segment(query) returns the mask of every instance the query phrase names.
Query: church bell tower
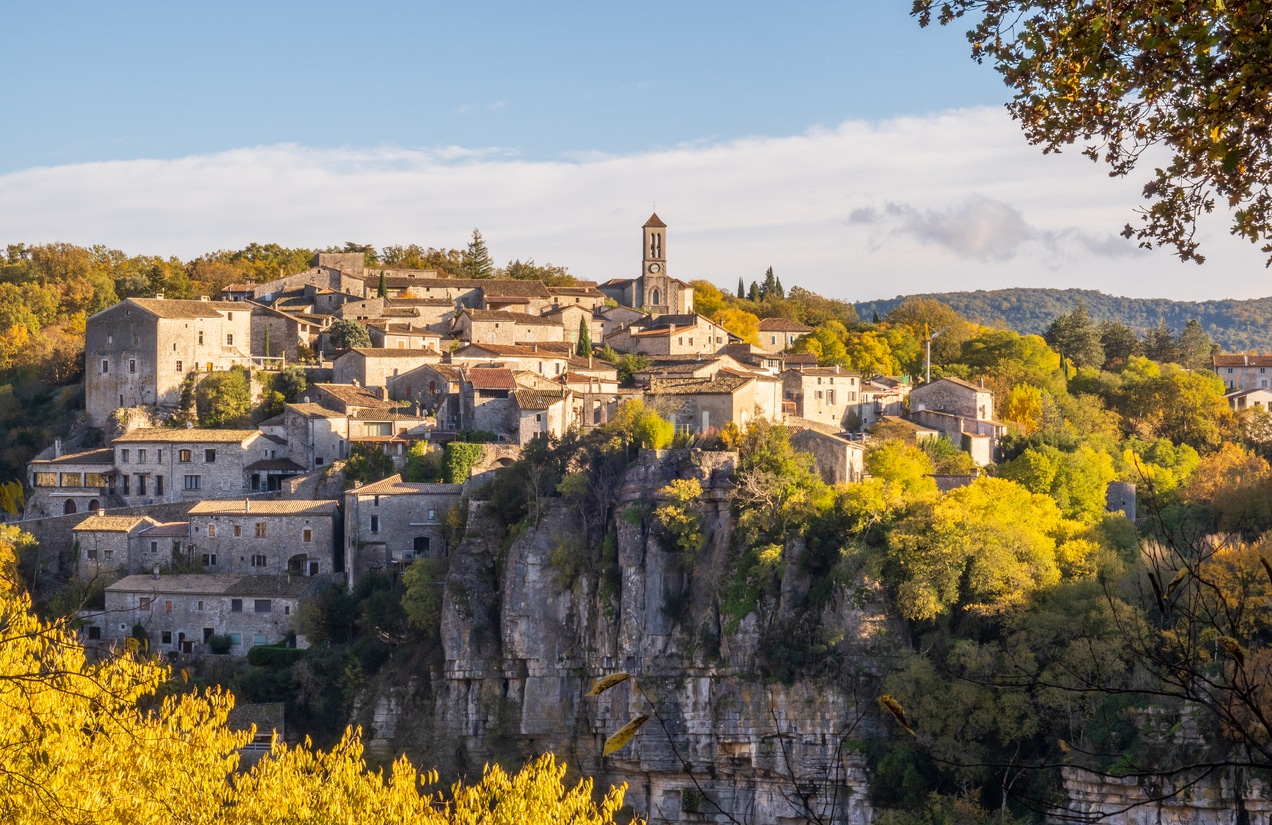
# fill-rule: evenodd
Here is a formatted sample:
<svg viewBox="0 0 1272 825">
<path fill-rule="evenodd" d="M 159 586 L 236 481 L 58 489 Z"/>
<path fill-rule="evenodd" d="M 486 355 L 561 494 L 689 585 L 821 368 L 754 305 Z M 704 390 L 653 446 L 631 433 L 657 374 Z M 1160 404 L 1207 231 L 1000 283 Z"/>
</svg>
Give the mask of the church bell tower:
<svg viewBox="0 0 1272 825">
<path fill-rule="evenodd" d="M 671 293 L 671 280 L 667 274 L 665 248 L 666 224 L 654 213 L 646 222 L 643 227 L 642 273 L 639 281 L 638 302 L 640 307 L 656 315 L 669 313 L 674 302 Z"/>
</svg>

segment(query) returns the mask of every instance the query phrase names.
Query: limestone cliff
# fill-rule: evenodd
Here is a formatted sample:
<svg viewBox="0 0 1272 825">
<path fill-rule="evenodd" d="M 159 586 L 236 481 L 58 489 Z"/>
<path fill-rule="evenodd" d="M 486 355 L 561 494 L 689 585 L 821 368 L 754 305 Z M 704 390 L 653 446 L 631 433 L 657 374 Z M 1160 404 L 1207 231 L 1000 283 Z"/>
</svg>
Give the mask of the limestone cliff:
<svg viewBox="0 0 1272 825">
<path fill-rule="evenodd" d="M 837 598 L 825 609 L 820 621 L 837 629 L 834 674 L 780 681 L 763 673 L 765 625 L 782 617 L 810 586 L 798 568 L 798 548 L 791 548 L 779 602 L 731 626 L 720 617 L 715 593 L 730 573 L 732 523 L 726 499 L 736 456 L 728 453 L 646 453 L 625 475 L 620 498 L 624 515 L 617 520 L 617 571 L 574 571 L 562 560 L 581 550 L 578 520 L 561 499 L 551 499 L 539 518 L 509 542 L 479 496 L 471 502 L 466 536 L 452 555 L 445 585 L 440 657 L 410 665 L 394 664 L 362 692 L 357 714 L 372 746 L 387 754 L 404 751 L 447 776 L 476 773 L 490 760 L 514 766 L 531 754 L 551 750 L 600 783 L 629 783 L 628 805 L 651 822 L 867 823 L 871 817 L 863 759 L 853 744 L 875 720 L 870 660 L 883 635 L 879 617 Z M 701 508 L 708 543 L 692 561 L 669 549 L 650 516 L 656 491 L 674 477 L 696 477 L 705 491 Z M 655 714 L 631 745 L 609 758 L 600 757 L 604 739 L 639 713 Z M 637 677 L 596 698 L 584 697 L 594 678 L 621 670 Z"/>
</svg>

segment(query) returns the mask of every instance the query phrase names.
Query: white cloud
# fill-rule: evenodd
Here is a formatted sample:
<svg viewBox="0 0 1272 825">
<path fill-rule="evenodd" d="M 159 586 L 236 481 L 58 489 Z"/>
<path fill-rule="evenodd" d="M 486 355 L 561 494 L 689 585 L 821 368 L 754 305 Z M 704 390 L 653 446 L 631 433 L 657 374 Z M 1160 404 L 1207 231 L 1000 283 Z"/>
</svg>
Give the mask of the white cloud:
<svg viewBox="0 0 1272 825">
<path fill-rule="evenodd" d="M 134 253 L 190 255 L 262 240 L 293 246 L 324 246 L 347 241 L 459 246 L 480 226 L 497 260 L 525 257 L 566 265 L 578 276 L 600 280 L 637 275 L 639 227 L 654 207 L 669 224 L 670 271 L 683 279 L 705 277 L 724 285 L 757 278 L 772 264 L 785 282 L 852 299 L 886 297 L 905 292 L 1032 286 L 1079 286 L 1123 294 L 1185 298 L 1246 297 L 1265 293 L 1262 259 L 1255 250 L 1236 244 L 1217 224 L 1204 239 L 1212 260 L 1203 268 L 1179 264 L 1164 251 L 1142 252 L 1116 235 L 1138 204 L 1139 180 L 1116 181 L 1076 153 L 1044 157 L 1027 144 L 999 109 L 976 109 L 874 123 L 853 121 L 795 136 L 685 145 L 634 155 L 587 155 L 564 161 L 529 162 L 497 148 L 411 150 L 392 147 L 316 150 L 294 145 L 265 146 L 169 160 L 139 160 L 31 169 L 0 176 L 0 241 L 102 243 Z"/>
</svg>

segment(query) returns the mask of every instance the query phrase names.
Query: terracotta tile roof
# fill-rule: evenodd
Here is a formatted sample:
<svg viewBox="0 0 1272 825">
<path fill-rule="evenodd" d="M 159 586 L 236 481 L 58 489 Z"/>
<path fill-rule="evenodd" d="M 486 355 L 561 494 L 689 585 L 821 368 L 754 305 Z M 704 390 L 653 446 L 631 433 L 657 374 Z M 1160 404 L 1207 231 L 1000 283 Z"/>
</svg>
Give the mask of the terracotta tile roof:
<svg viewBox="0 0 1272 825">
<path fill-rule="evenodd" d="M 368 358 L 430 358 L 435 357 L 440 358 L 441 353 L 431 348 L 419 349 L 397 348 L 353 348 L 349 352 L 357 353 Z M 441 337 L 434 333 L 427 333 L 428 337 Z"/>
<path fill-rule="evenodd" d="M 57 458 L 32 460 L 29 464 L 38 464 L 42 466 L 49 466 L 77 464 L 95 464 L 114 465 L 114 451 L 110 448 L 106 448 L 65 454 Z"/>
<path fill-rule="evenodd" d="M 517 386 L 513 372 L 505 368 L 488 368 L 474 367 L 463 371 L 463 377 L 473 385 L 474 389 L 483 390 L 515 390 Z"/>
<path fill-rule="evenodd" d="M 333 500 L 257 500 L 231 499 L 229 500 L 207 500 L 196 503 L 189 511 L 190 516 L 199 515 L 308 515 L 323 516 L 333 514 L 338 508 L 340 502 Z"/>
<path fill-rule="evenodd" d="M 316 383 L 311 386 L 319 389 L 347 405 L 378 409 L 396 409 L 401 405 L 397 402 L 381 399 L 379 396 L 363 387 L 345 384 Z"/>
<path fill-rule="evenodd" d="M 549 294 L 555 296 L 586 297 L 603 298 L 604 294 L 599 289 L 594 286 L 576 286 L 546 287 Z"/>
<path fill-rule="evenodd" d="M 1218 354 L 1213 357 L 1213 363 L 1215 367 L 1237 367 L 1244 366 L 1265 367 L 1272 366 L 1272 355 Z"/>
<path fill-rule="evenodd" d="M 127 298 L 122 303 L 126 304 L 130 303 L 160 318 L 177 319 L 215 318 L 220 316 L 220 311 L 244 311 L 241 302 L 209 301 L 147 298 Z"/>
<path fill-rule="evenodd" d="M 222 293 L 229 292 L 248 292 L 255 288 L 256 284 L 238 283 L 232 283 L 223 287 L 221 291 Z"/>
<path fill-rule="evenodd" d="M 410 414 L 410 406 L 403 406 L 398 411 L 384 410 L 360 409 L 351 412 L 349 417 L 354 420 L 375 421 L 402 421 L 421 422 L 425 421 L 425 416 Z"/>
<path fill-rule="evenodd" d="M 656 213 L 653 213 L 645 223 L 643 227 L 665 228 L 667 225 L 658 217 Z"/>
<path fill-rule="evenodd" d="M 468 309 L 463 312 L 469 315 L 474 323 L 486 323 L 495 322 L 512 323 L 523 326 L 529 325 L 536 326 L 551 326 L 560 327 L 561 323 L 556 320 L 535 315 L 497 310 L 482 310 Z"/>
<path fill-rule="evenodd" d="M 188 536 L 188 529 L 189 525 L 188 521 L 171 522 L 161 523 L 142 531 L 140 535 L 150 538 L 160 538 L 164 537 L 175 538 L 183 538 Z"/>
<path fill-rule="evenodd" d="M 575 350 L 575 345 L 568 342 L 539 342 L 535 344 L 519 345 L 506 345 L 475 343 L 465 345 L 452 354 L 452 358 L 477 357 L 472 351 L 477 350 L 493 355 L 507 357 L 562 357 L 567 356 Z"/>
<path fill-rule="evenodd" d="M 102 532 L 129 532 L 143 524 L 159 524 L 148 516 L 120 516 L 92 515 L 73 528 L 73 532 L 85 531 Z"/>
<path fill-rule="evenodd" d="M 799 322 L 783 318 L 765 318 L 760 321 L 759 326 L 759 331 L 780 331 L 805 333 L 812 332 L 813 328 Z"/>
<path fill-rule="evenodd" d="M 338 419 L 346 417 L 345 414 L 330 409 L 315 403 L 300 403 L 286 404 L 284 416 L 289 411 L 307 418 Z"/>
<path fill-rule="evenodd" d="M 383 480 L 347 491 L 355 496 L 389 495 L 462 495 L 463 485 L 455 484 L 425 483 L 409 483 L 403 481 L 400 474 L 396 474 Z"/>
<path fill-rule="evenodd" d="M 139 428 L 120 435 L 114 439 L 114 444 L 144 443 L 240 443 L 260 434 L 258 430 L 232 429 L 180 428 Z"/>
<path fill-rule="evenodd" d="M 754 379 L 750 377 L 726 374 L 722 372 L 709 379 L 690 378 L 686 379 L 651 379 L 649 394 L 656 395 L 732 394 Z"/>
<path fill-rule="evenodd" d="M 553 391 L 530 389 L 517 389 L 513 394 L 518 406 L 522 410 L 547 410 L 553 405 L 561 402 L 567 397 L 567 393 L 563 391 Z"/>
</svg>

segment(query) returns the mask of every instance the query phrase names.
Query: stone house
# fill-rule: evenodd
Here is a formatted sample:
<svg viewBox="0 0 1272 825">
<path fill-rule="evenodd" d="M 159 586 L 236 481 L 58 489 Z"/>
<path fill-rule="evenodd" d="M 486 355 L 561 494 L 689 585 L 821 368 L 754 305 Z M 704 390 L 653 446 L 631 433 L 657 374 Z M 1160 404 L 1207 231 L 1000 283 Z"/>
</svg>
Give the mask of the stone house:
<svg viewBox="0 0 1272 825">
<path fill-rule="evenodd" d="M 740 340 L 722 327 L 702 316 L 693 313 L 682 315 L 666 315 L 646 318 L 608 334 L 603 342 L 617 351 L 651 356 L 715 354 L 728 344 Z"/>
<path fill-rule="evenodd" d="M 394 377 L 423 365 L 440 363 L 443 356 L 435 349 L 375 348 L 352 348 L 339 356 L 333 361 L 332 383 L 336 385 L 357 385 L 368 388 L 386 388 Z"/>
<path fill-rule="evenodd" d="M 794 449 L 812 454 L 816 468 L 823 481 L 829 484 L 842 484 L 860 482 L 864 476 L 864 445 L 862 441 L 847 438 L 840 428 L 805 419 L 791 418 L 786 423 L 791 430 L 790 443 Z"/>
<path fill-rule="evenodd" d="M 374 348 L 405 350 L 430 350 L 440 353 L 443 339 L 441 334 L 431 329 L 421 321 L 394 320 L 385 318 L 367 322 L 367 328 Z"/>
<path fill-rule="evenodd" d="M 157 521 L 147 516 L 113 516 L 93 514 L 72 529 L 76 553 L 76 576 L 82 580 L 102 579 L 111 580 L 138 568 L 144 559 L 141 553 L 141 535 L 146 529 L 159 525 Z"/>
<path fill-rule="evenodd" d="M 391 399 L 409 403 L 418 409 L 436 415 L 436 428 L 447 430 L 463 430 L 461 419 L 462 409 L 460 397 L 461 383 L 460 368 L 447 364 L 426 364 L 411 370 L 407 371 L 389 379 L 388 393 Z"/>
<path fill-rule="evenodd" d="M 574 285 L 557 287 L 551 286 L 545 287 L 550 297 L 552 307 L 560 307 L 573 306 L 580 307 L 590 312 L 603 307 L 606 300 L 605 294 L 598 289 L 593 282 L 587 282 Z M 543 314 L 547 314 L 548 310 L 544 310 Z"/>
<path fill-rule="evenodd" d="M 781 318 L 764 318 L 759 323 L 759 330 L 760 348 L 766 352 L 781 352 L 791 345 L 802 336 L 812 332 L 813 328 L 799 322 Z"/>
<path fill-rule="evenodd" d="M 257 358 L 281 358 L 285 363 L 298 361 L 298 350 L 301 345 L 311 349 L 324 327 L 319 323 L 260 304 L 251 304 L 251 354 Z"/>
<path fill-rule="evenodd" d="M 784 399 L 794 404 L 794 415 L 842 429 L 846 426 L 844 417 L 850 408 L 855 408 L 858 403 L 861 386 L 861 375 L 841 370 L 836 367 L 814 367 L 782 372 Z"/>
<path fill-rule="evenodd" d="M 577 351 L 581 323 L 587 326 L 589 340 L 597 345 L 603 341 L 605 332 L 604 325 L 594 314 L 593 310 L 580 305 L 567 304 L 546 309 L 541 317 L 552 321 L 562 327 L 565 341 L 573 345 Z"/>
<path fill-rule="evenodd" d="M 236 302 L 127 298 L 87 319 L 85 338 L 85 379 L 86 409 L 94 426 L 102 427 L 117 409 L 138 406 L 176 410 L 188 373 L 217 371 L 251 363 L 251 309 Z"/>
<path fill-rule="evenodd" d="M 447 555 L 447 518 L 451 508 L 459 505 L 463 492 L 463 484 L 404 483 L 399 474 L 380 481 L 346 491 L 344 498 L 345 518 L 345 557 L 350 560 L 350 587 L 355 586 L 357 577 L 374 570 L 401 569 L 417 558 Z"/>
<path fill-rule="evenodd" d="M 613 279 L 599 286 L 600 292 L 620 305 L 644 311 L 654 315 L 675 314 L 681 315 L 693 312 L 693 289 L 689 284 L 669 276 L 666 248 L 667 226 L 656 214 L 652 214 L 642 228 L 642 259 L 640 276 L 630 279 Z"/>
<path fill-rule="evenodd" d="M 566 342 L 550 342 L 524 345 L 506 345 L 475 343 L 463 346 L 450 354 L 449 360 L 452 365 L 464 367 L 483 366 L 499 366 L 513 370 L 534 372 L 549 377 L 560 376 L 571 367 L 573 346 Z"/>
<path fill-rule="evenodd" d="M 30 491 L 26 497 L 25 518 L 95 511 L 99 509 L 123 506 L 123 501 L 112 495 L 115 458 L 113 449 L 105 448 L 61 454 L 61 443 L 59 439 L 53 446 L 27 464 L 27 485 Z"/>
<path fill-rule="evenodd" d="M 334 461 L 346 459 L 348 455 L 349 418 L 346 414 L 315 403 L 287 404 L 278 424 L 272 418 L 267 429 L 272 433 L 281 432 L 286 445 L 287 457 L 308 472 L 330 465 Z"/>
<path fill-rule="evenodd" d="M 130 558 L 129 573 L 153 572 L 156 567 L 165 569 L 175 562 L 184 565 L 192 564 L 192 548 L 189 542 L 189 521 L 160 523 L 144 529 L 137 538 L 136 547 Z"/>
<path fill-rule="evenodd" d="M 419 326 L 440 334 L 448 334 L 453 324 L 455 312 L 455 301 L 444 298 L 424 298 L 398 297 L 386 299 L 384 306 L 385 311 L 410 310 L 415 315 L 409 322 L 414 326 Z"/>
<path fill-rule="evenodd" d="M 526 281 L 515 279 L 488 279 L 479 282 L 480 296 L 479 308 L 489 311 L 507 311 L 519 314 L 539 315 L 552 303 L 552 296 L 547 287 L 540 281 Z"/>
<path fill-rule="evenodd" d="M 955 378 L 942 378 L 912 390 L 909 395 L 910 410 L 909 418 L 919 425 L 937 430 L 947 439 L 970 453 L 974 461 L 980 466 L 992 463 L 997 453 L 998 442 L 1007 432 L 1006 426 L 994 420 L 994 405 L 992 391 Z"/>
<path fill-rule="evenodd" d="M 1261 408 L 1265 410 L 1272 410 L 1272 389 L 1264 388 L 1255 388 L 1257 389 L 1239 390 L 1227 393 L 1225 397 L 1234 412 L 1254 408 Z"/>
<path fill-rule="evenodd" d="M 341 413 L 350 414 L 358 410 L 374 410 L 399 411 L 403 405 L 384 397 L 382 386 L 372 389 L 355 384 L 337 383 L 315 383 L 310 386 L 313 400 L 328 408 Z"/>
<path fill-rule="evenodd" d="M 178 574 L 172 575 L 131 575 L 106 587 L 104 612 L 85 611 L 80 615 L 85 624 L 81 631 L 88 641 L 122 645 L 138 624 L 146 633 L 152 651 L 158 653 L 196 654 L 211 652 L 207 642 L 215 635 L 229 635 L 231 642 L 230 655 L 245 655 L 252 646 L 277 643 L 293 631 L 295 618 L 301 602 L 316 593 L 321 581 L 303 576 Z M 298 646 L 307 646 L 298 638 Z"/>
<path fill-rule="evenodd" d="M 512 345 L 544 342 L 564 342 L 565 331 L 558 319 L 504 310 L 486 310 L 464 309 L 456 315 L 452 332 L 453 337 L 465 342 L 475 343 Z"/>
<path fill-rule="evenodd" d="M 465 430 L 493 432 L 503 440 L 515 433 L 519 424 L 519 415 L 511 395 L 518 387 L 512 372 L 505 368 L 492 368 L 474 367 L 461 369 L 461 419 Z"/>
<path fill-rule="evenodd" d="M 572 393 L 564 388 L 553 390 L 518 388 L 512 394 L 518 413 L 517 443 L 524 446 L 536 436 L 541 434 L 554 437 L 561 437 L 574 421 L 572 410 Z"/>
<path fill-rule="evenodd" d="M 898 417 L 904 414 L 909 393 L 911 388 L 909 384 L 890 377 L 878 376 L 870 379 L 863 379 L 857 406 L 850 410 L 849 417 L 856 416 L 856 430 L 864 431 L 886 416 Z"/>
<path fill-rule="evenodd" d="M 189 512 L 189 539 L 195 564 L 212 573 L 318 576 L 343 571 L 342 537 L 343 531 L 339 502 L 334 500 L 245 500 L 199 502 Z"/>
<path fill-rule="evenodd" d="M 249 465 L 258 460 L 284 458 L 288 455 L 287 444 L 258 430 L 221 430 L 190 428 L 145 428 L 133 430 L 118 437 L 113 441 L 115 478 L 108 477 L 108 493 L 117 496 L 128 506 L 242 496 L 250 490 Z"/>
<path fill-rule="evenodd" d="M 1220 377 L 1229 391 L 1272 388 L 1272 355 L 1216 354 L 1212 360 L 1214 370 Z"/>
<path fill-rule="evenodd" d="M 352 256 L 341 253 L 319 253 L 315 258 L 311 267 L 304 271 L 255 285 L 249 297 L 260 303 L 273 304 L 285 293 L 306 293 L 311 297 L 319 290 L 330 290 L 360 299 L 366 295 L 366 284 L 361 275 L 362 270 L 353 268 Z"/>
<path fill-rule="evenodd" d="M 756 408 L 755 390 L 756 378 L 726 371 L 720 371 L 710 378 L 668 379 L 654 378 L 645 392 L 648 404 L 673 423 L 678 433 L 702 433 L 713 427 L 718 429 L 731 422 L 743 428 L 754 417 Z"/>
</svg>

